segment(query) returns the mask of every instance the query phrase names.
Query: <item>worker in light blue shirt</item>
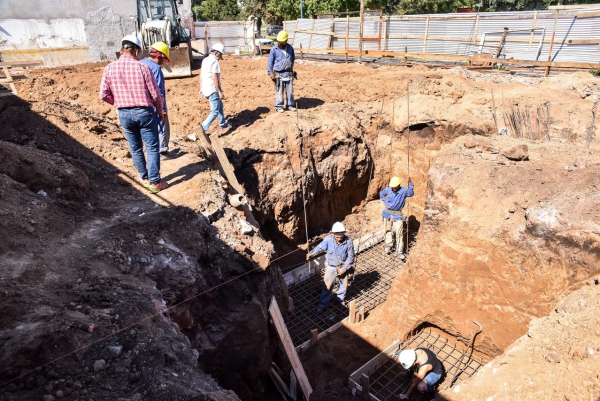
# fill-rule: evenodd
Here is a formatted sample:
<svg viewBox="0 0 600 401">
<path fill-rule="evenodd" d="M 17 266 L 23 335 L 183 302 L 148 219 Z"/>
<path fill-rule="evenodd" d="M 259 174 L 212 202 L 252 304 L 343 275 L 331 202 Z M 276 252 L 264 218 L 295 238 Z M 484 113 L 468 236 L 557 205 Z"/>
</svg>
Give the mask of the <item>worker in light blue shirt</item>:
<svg viewBox="0 0 600 401">
<path fill-rule="evenodd" d="M 163 98 L 163 109 L 164 117 L 161 124 L 159 121 L 159 149 L 161 160 L 172 158 L 169 152 L 170 126 L 167 111 L 166 93 L 164 75 L 161 69 L 161 65 L 165 62 L 170 62 L 169 57 L 169 48 L 167 44 L 163 42 L 156 42 L 150 46 L 150 52 L 148 57 L 140 61 L 148 66 L 152 72 Z"/>
<path fill-rule="evenodd" d="M 267 65 L 267 72 L 269 76 L 274 82 L 276 95 L 275 110 L 280 113 L 283 113 L 285 109 L 284 104 L 284 94 L 286 94 L 287 106 L 287 110 L 292 111 L 296 110 L 294 106 L 295 103 L 293 95 L 293 84 L 294 74 L 293 70 L 295 59 L 295 55 L 293 47 L 287 43 L 288 37 L 287 32 L 282 30 L 277 37 L 277 45 L 271 49 Z"/>
<path fill-rule="evenodd" d="M 348 283 L 348 272 L 353 266 L 355 255 L 353 242 L 349 237 L 345 235 L 345 228 L 342 223 L 336 222 L 332 228 L 332 235 L 328 235 L 324 240 L 307 255 L 307 260 L 316 255 L 322 252 L 326 252 L 326 265 L 324 276 L 324 287 L 322 288 L 319 303 L 316 312 L 319 314 L 323 312 L 331 297 L 336 276 L 340 278 L 340 283 L 338 291 L 334 301 L 341 304 L 344 300 Z"/>
<path fill-rule="evenodd" d="M 401 187 L 401 179 L 395 175 L 391 179 L 388 187 L 384 188 L 380 193 L 380 198 L 383 202 L 385 207 L 382 213 L 386 247 L 385 248 L 386 253 L 391 253 L 394 243 L 394 234 L 396 238 L 396 251 L 399 258 L 404 260 L 405 256 L 403 252 L 404 242 L 404 230 L 403 228 L 405 219 L 402 213 L 405 203 L 406 198 L 414 196 L 414 186 L 409 176 L 408 181 L 408 188 Z"/>
</svg>

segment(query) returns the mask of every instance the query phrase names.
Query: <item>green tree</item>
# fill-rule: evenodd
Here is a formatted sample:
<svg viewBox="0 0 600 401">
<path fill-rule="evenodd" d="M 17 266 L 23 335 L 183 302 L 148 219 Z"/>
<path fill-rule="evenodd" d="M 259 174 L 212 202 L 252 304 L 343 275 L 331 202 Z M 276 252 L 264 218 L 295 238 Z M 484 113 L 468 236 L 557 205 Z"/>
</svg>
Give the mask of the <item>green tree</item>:
<svg viewBox="0 0 600 401">
<path fill-rule="evenodd" d="M 197 20 L 208 21 L 222 21 L 237 20 L 239 19 L 240 9 L 236 0 L 202 0 L 198 6 L 194 6 L 194 12 L 196 15 Z"/>
</svg>

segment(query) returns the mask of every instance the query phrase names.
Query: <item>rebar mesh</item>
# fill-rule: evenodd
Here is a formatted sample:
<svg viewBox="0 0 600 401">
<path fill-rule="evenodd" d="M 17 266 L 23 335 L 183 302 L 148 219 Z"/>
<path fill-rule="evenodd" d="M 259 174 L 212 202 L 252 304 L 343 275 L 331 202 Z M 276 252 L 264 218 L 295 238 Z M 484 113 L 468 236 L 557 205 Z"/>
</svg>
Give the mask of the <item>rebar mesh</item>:
<svg viewBox="0 0 600 401">
<path fill-rule="evenodd" d="M 347 317 L 349 312 L 346 305 L 352 300 L 356 300 L 356 310 L 364 308 L 365 313 L 373 309 L 378 305 L 384 302 L 393 280 L 403 267 L 403 262 L 394 254 L 386 254 L 384 250 L 384 243 L 380 242 L 372 247 L 360 252 L 356 258 L 354 279 L 350 283 L 343 306 L 331 302 L 322 314 L 317 314 L 316 309 L 323 284 L 324 269 L 318 274 L 288 288 L 293 304 L 293 311 L 285 320 L 295 347 L 310 339 L 311 331 L 315 329 L 322 333 Z"/>
<path fill-rule="evenodd" d="M 445 373 L 436 385 L 442 388 L 450 384 L 456 375 L 460 374 L 456 381 L 472 376 L 485 363 L 474 358 L 469 361 L 469 350 L 463 345 L 459 345 L 455 342 L 451 342 L 440 334 L 432 333 L 431 328 L 420 332 L 404 343 L 399 349 L 427 348 L 435 353 L 444 366 Z M 397 352 L 394 352 L 383 365 L 370 376 L 370 393 L 379 401 L 393 400 L 395 395 L 406 392 L 412 381 L 412 375 L 399 364 L 397 357 Z M 416 400 L 428 400 L 427 395 L 421 395 Z M 418 391 L 414 390 L 412 394 L 413 398 L 418 395 Z"/>
</svg>

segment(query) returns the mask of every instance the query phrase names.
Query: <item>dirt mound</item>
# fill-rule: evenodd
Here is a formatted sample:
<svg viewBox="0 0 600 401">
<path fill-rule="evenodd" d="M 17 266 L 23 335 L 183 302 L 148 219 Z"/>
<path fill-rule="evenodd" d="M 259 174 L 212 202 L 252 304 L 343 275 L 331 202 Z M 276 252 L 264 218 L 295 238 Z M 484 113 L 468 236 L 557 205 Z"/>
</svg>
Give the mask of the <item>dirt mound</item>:
<svg viewBox="0 0 600 401">
<path fill-rule="evenodd" d="M 510 400 L 515 398 L 515 393 L 522 400 L 557 399 L 572 400 L 591 399 L 596 400 L 600 394 L 600 381 L 598 375 L 600 368 L 600 340 L 597 334 L 597 329 L 600 324 L 600 288 L 597 278 L 588 281 L 587 286 L 568 295 L 557 304 L 552 312 L 547 316 L 531 320 L 527 333 L 515 341 L 500 357 L 489 363 L 473 378 L 467 380 L 451 390 L 441 393 L 445 400 L 462 400 L 479 399 Z"/>
<path fill-rule="evenodd" d="M 41 190 L 47 193 L 51 190 L 56 194 L 69 199 L 83 197 L 89 188 L 89 180 L 87 176 L 82 170 L 66 161 L 61 157 L 33 148 L 22 147 L 11 143 L 0 141 L 0 173 L 5 174 L 14 180 L 25 185 L 32 191 L 36 193 Z"/>
<path fill-rule="evenodd" d="M 597 273 L 600 251 L 598 195 L 595 189 L 600 183 L 596 173 L 600 159 L 590 153 L 585 154 L 587 168 L 573 167 L 581 153 L 578 148 L 565 144 L 529 143 L 529 161 L 514 162 L 499 154 L 489 152 L 483 149 L 509 149 L 523 142 L 515 139 L 464 137 L 443 148 L 430 170 L 425 215 L 416 246 L 403 273 L 396 278 L 386 304 L 388 323 L 405 333 L 421 325 L 435 325 L 468 342 L 473 330 L 472 319 L 480 322 L 485 329 L 478 339 L 478 350 L 492 356 L 499 354 L 513 341 L 525 332 L 530 318 L 546 315 L 560 297 Z M 465 142 L 486 143 L 491 146 L 464 147 Z"/>
</svg>

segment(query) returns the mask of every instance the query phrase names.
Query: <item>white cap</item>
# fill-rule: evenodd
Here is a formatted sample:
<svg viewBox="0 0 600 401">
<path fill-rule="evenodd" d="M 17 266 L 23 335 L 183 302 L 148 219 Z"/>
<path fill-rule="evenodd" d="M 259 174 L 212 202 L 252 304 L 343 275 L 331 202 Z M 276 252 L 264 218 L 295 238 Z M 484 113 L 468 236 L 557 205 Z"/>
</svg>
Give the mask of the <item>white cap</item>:
<svg viewBox="0 0 600 401">
<path fill-rule="evenodd" d="M 340 222 L 336 222 L 333 226 L 331 231 L 334 233 L 345 233 L 346 230 L 345 229 L 344 225 Z"/>
<path fill-rule="evenodd" d="M 217 51 L 222 54 L 226 53 L 225 52 L 225 46 L 221 43 L 215 43 L 211 48 L 212 51 Z"/>
<path fill-rule="evenodd" d="M 400 363 L 403 367 L 404 369 L 408 369 L 411 368 L 416 360 L 416 354 L 415 350 L 411 349 L 407 349 L 409 350 L 404 350 L 399 353 L 398 355 Z"/>
<path fill-rule="evenodd" d="M 123 48 L 123 43 L 126 42 L 130 42 L 136 45 L 137 47 L 141 49 L 142 45 L 140 39 L 136 36 L 132 34 L 124 36 L 121 41 L 121 45 Z"/>
</svg>

